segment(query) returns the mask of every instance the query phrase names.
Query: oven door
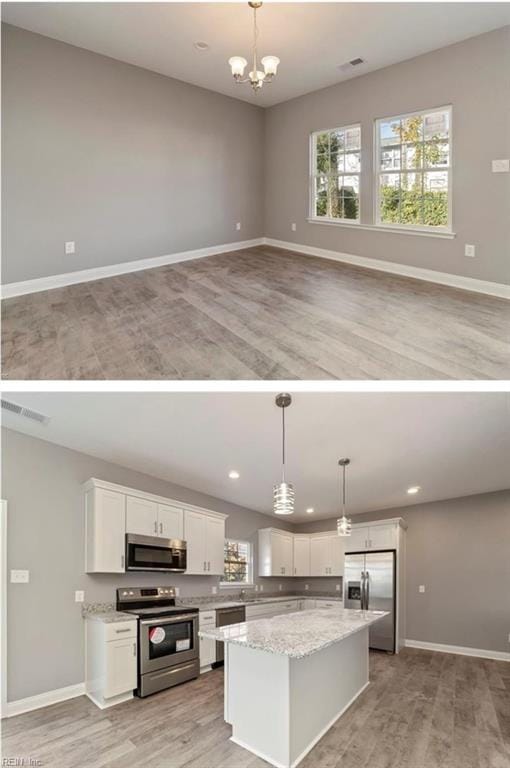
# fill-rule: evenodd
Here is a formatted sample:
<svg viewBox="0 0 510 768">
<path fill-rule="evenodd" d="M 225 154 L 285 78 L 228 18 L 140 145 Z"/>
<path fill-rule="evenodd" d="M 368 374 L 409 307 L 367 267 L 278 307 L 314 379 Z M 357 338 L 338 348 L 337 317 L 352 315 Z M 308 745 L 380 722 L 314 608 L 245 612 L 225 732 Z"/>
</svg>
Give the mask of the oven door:
<svg viewBox="0 0 510 768">
<path fill-rule="evenodd" d="M 126 534 L 126 570 L 178 572 L 184 572 L 186 568 L 186 542 L 181 540 L 165 539 L 154 537 L 130 534 Z"/>
<path fill-rule="evenodd" d="M 145 619 L 139 619 L 140 640 L 139 644 L 140 658 L 140 670 L 142 674 L 198 658 L 198 614 L 184 614 L 180 616 Z"/>
</svg>

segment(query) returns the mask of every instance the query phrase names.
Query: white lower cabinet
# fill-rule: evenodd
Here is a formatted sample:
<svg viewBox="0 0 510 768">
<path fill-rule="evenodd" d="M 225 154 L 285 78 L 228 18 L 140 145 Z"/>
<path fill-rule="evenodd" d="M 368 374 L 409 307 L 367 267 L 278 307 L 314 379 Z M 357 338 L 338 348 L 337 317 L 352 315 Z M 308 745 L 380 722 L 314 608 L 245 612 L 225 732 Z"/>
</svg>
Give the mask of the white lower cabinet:
<svg viewBox="0 0 510 768">
<path fill-rule="evenodd" d="M 203 638 L 199 638 L 199 644 L 200 666 L 201 671 L 207 671 L 212 664 L 216 662 L 216 641 L 214 640 Z M 216 611 L 201 611 L 199 614 L 199 628 L 202 629 L 206 627 L 212 628 L 216 626 Z"/>
<path fill-rule="evenodd" d="M 137 620 L 108 623 L 94 619 L 86 619 L 86 694 L 99 708 L 106 708 L 133 697 L 133 691 L 137 686 Z"/>
<path fill-rule="evenodd" d="M 257 619 L 266 618 L 287 613 L 292 613 L 301 610 L 301 600 L 293 599 L 293 600 L 262 603 L 246 606 L 246 621 Z"/>
</svg>

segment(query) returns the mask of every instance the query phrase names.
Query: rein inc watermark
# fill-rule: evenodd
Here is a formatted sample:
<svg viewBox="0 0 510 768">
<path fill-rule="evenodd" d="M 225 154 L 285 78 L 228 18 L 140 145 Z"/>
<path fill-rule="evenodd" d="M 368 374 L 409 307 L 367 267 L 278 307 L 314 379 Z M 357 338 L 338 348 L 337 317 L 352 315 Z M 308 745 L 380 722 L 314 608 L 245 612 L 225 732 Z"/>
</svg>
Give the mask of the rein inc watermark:
<svg viewBox="0 0 510 768">
<path fill-rule="evenodd" d="M 6 757 L 2 758 L 2 766 L 20 768 L 32 767 L 37 766 L 42 766 L 43 764 L 41 760 L 37 758 L 31 757 L 26 757 L 14 756 L 12 757 Z"/>
</svg>

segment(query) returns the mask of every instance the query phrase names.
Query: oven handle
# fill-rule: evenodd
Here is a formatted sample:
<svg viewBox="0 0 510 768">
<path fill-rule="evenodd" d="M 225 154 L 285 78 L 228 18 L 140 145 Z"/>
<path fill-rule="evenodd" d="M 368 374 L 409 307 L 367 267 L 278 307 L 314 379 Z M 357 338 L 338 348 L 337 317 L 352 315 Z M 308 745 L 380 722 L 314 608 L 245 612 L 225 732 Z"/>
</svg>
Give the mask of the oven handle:
<svg viewBox="0 0 510 768">
<path fill-rule="evenodd" d="M 159 619 L 141 620 L 140 624 L 145 626 L 170 624 L 174 623 L 178 623 L 189 619 L 193 620 L 197 620 L 197 614 L 184 614 L 177 617 L 169 619 L 157 620 Z"/>
</svg>

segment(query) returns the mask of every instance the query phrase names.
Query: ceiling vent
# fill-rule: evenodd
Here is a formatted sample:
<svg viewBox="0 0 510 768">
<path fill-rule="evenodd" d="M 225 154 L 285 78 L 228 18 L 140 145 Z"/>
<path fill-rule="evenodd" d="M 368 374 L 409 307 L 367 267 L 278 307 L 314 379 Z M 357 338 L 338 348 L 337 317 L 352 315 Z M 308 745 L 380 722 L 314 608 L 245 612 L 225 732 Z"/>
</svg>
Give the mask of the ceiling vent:
<svg viewBox="0 0 510 768">
<path fill-rule="evenodd" d="M 31 409 L 19 405 L 1 398 L 1 408 L 15 414 L 32 420 L 42 424 L 46 424 L 49 422 L 50 418 Z"/>
<path fill-rule="evenodd" d="M 343 72 L 348 71 L 354 67 L 355 67 L 364 63 L 365 63 L 364 59 L 357 57 L 343 64 L 338 66 L 338 69 Z"/>
</svg>

